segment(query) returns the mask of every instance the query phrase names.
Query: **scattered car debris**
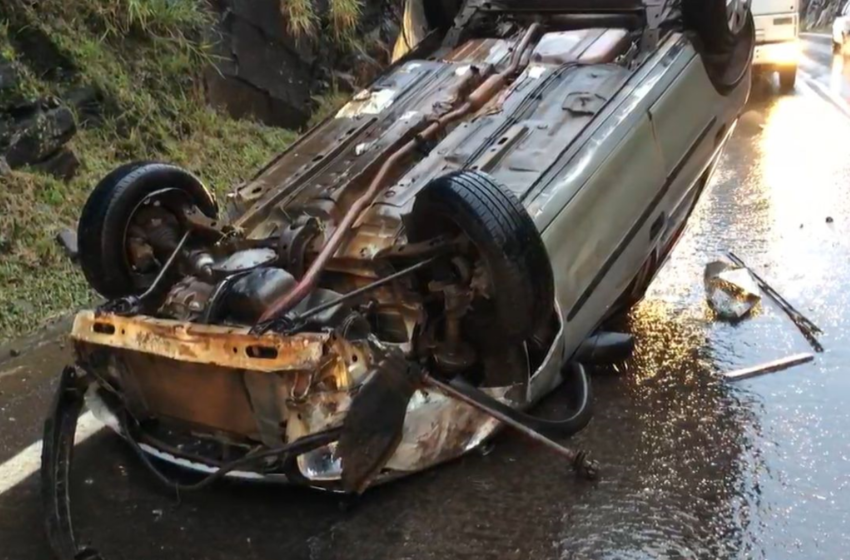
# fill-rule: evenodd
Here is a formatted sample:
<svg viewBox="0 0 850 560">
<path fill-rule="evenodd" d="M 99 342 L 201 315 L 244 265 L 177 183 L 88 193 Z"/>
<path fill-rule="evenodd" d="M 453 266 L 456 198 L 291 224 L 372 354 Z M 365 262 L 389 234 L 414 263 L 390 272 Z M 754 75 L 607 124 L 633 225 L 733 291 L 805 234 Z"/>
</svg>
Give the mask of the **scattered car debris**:
<svg viewBox="0 0 850 560">
<path fill-rule="evenodd" d="M 795 308 L 780 294 L 774 289 L 761 277 L 757 274 L 736 255 L 730 252 L 727 256 L 736 264 L 747 269 L 763 292 L 769 296 L 791 319 L 801 332 L 816 352 L 823 352 L 824 348 L 815 337 L 815 335 L 823 332 L 820 328 Z"/>
<path fill-rule="evenodd" d="M 805 363 L 810 362 L 814 359 L 814 355 L 807 353 L 803 353 L 753 366 L 747 367 L 722 374 L 729 381 L 738 381 L 755 377 L 762 375 L 779 371 L 798 365 Z"/>
<path fill-rule="evenodd" d="M 724 261 L 713 261 L 706 266 L 704 274 L 704 281 L 707 298 L 710 307 L 722 320 L 738 321 L 748 315 L 761 299 L 758 286 L 755 280 L 746 268 L 732 265 Z"/>
</svg>

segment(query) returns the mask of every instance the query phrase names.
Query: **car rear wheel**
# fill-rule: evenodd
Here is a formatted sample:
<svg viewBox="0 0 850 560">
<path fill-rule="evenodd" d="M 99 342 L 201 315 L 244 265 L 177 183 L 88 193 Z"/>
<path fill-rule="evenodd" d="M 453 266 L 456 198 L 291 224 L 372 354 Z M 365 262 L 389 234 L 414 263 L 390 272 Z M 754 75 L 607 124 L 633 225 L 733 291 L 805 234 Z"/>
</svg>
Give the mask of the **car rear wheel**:
<svg viewBox="0 0 850 560">
<path fill-rule="evenodd" d="M 535 224 L 516 196 L 488 175 L 477 171 L 459 171 L 435 179 L 418 194 L 413 209 L 407 221 L 408 239 L 413 242 L 426 240 L 435 236 L 461 232 L 471 241 L 475 254 L 470 256 L 484 267 L 486 296 L 474 298 L 465 328 L 467 338 L 492 341 L 517 342 L 527 339 L 551 318 L 554 311 L 554 281 L 548 254 Z"/>
<path fill-rule="evenodd" d="M 141 293 L 150 285 L 157 272 L 156 267 L 168 257 L 168 249 L 175 245 L 173 237 L 179 236 L 178 218 L 153 198 L 159 193 L 167 191 L 172 199 L 175 193 L 189 204 L 197 206 L 206 216 L 213 217 L 218 213 L 215 200 L 199 180 L 189 172 L 168 164 L 149 162 L 138 162 L 121 166 L 110 173 L 99 182 L 90 195 L 83 209 L 78 226 L 79 259 L 82 270 L 90 286 L 104 297 L 114 298 Z M 153 243 L 146 239 L 139 242 L 144 245 L 139 252 L 144 253 L 149 266 L 136 266 L 139 261 L 131 256 L 134 237 L 132 231 L 141 219 L 158 226 L 150 229 L 160 237 Z"/>
<path fill-rule="evenodd" d="M 722 94 L 732 90 L 746 77 L 752 62 L 753 48 L 755 40 L 755 28 L 750 9 L 752 0 L 683 0 L 682 5 L 683 20 L 686 27 L 695 33 L 698 45 L 702 51 L 703 60 L 715 86 Z"/>
<path fill-rule="evenodd" d="M 794 67 L 784 68 L 779 71 L 779 77 L 780 89 L 782 93 L 789 93 L 793 91 L 796 84 L 797 72 L 797 68 L 795 65 Z"/>
</svg>

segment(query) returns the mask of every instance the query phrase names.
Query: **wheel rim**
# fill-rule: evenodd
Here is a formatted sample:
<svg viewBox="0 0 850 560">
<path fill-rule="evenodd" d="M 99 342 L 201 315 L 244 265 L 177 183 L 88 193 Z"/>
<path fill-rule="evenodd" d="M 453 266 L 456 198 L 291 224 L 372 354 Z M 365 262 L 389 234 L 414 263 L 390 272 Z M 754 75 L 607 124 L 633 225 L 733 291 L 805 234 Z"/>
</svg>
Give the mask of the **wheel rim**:
<svg viewBox="0 0 850 560">
<path fill-rule="evenodd" d="M 752 0 L 726 0 L 726 6 L 727 20 L 730 32 L 736 35 L 742 31 L 745 27 Z"/>
</svg>

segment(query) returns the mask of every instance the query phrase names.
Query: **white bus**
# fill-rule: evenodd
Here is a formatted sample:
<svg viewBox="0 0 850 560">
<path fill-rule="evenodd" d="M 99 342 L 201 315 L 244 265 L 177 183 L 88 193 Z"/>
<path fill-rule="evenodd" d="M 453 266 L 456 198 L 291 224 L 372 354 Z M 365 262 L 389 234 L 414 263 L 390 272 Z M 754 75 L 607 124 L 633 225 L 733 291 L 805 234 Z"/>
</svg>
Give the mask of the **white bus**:
<svg viewBox="0 0 850 560">
<path fill-rule="evenodd" d="M 753 0 L 752 8 L 756 29 L 756 43 L 754 59 L 754 66 L 757 71 L 778 71 L 781 91 L 792 91 L 796 81 L 797 67 L 800 50 L 798 42 L 799 28 L 799 0 Z"/>
</svg>

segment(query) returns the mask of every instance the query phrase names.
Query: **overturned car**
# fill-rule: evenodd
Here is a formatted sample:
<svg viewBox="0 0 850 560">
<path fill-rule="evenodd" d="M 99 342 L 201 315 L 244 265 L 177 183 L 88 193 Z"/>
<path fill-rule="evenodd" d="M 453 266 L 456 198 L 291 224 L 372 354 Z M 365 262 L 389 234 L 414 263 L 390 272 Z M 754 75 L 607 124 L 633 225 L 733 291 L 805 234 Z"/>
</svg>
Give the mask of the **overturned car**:
<svg viewBox="0 0 850 560">
<path fill-rule="evenodd" d="M 588 381 L 581 363 L 599 353 L 602 321 L 639 300 L 679 238 L 747 98 L 754 29 L 747 0 L 501 0 L 470 0 L 455 10 L 441 2 L 431 30 L 373 84 L 225 198 L 221 207 L 196 175 L 167 164 L 143 162 L 121 166 L 97 184 L 82 212 L 78 233 L 81 266 L 91 286 L 109 300 L 98 309 L 78 313 L 71 333 L 77 360 L 65 370 L 46 428 L 42 471 L 51 543 L 58 556 L 71 558 L 78 553 L 71 527 L 67 483 L 76 418 L 84 404 L 124 437 L 158 479 L 178 487 L 199 488 L 225 477 L 276 480 L 351 493 L 450 460 L 480 445 L 507 424 L 564 454 L 581 473 L 594 474 L 587 455 L 558 446 L 550 437 L 574 433 L 589 421 Z M 558 421 L 536 419 L 523 412 L 562 383 L 576 397 L 574 415 Z M 161 471 L 161 460 L 205 475 L 188 485 Z"/>
</svg>

